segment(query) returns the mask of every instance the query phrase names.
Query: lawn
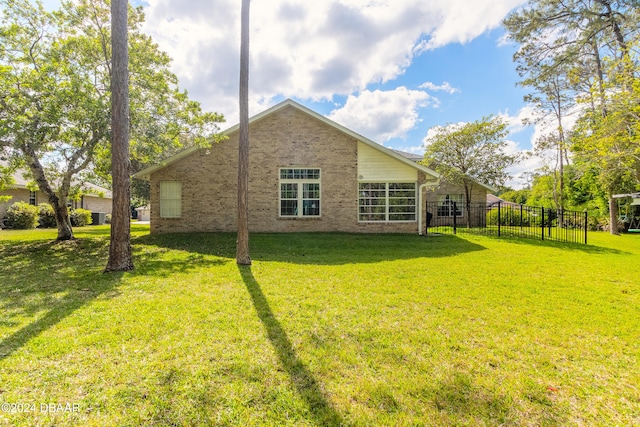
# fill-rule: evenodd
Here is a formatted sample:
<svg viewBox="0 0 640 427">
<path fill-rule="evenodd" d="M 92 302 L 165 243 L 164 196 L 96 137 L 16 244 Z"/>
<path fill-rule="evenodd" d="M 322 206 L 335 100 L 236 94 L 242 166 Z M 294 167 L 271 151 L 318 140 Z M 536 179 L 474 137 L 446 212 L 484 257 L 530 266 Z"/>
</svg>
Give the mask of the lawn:
<svg viewBox="0 0 640 427">
<path fill-rule="evenodd" d="M 108 251 L 108 228 L 101 226 L 76 229 L 76 242 L 55 243 L 55 230 L 0 231 L 0 425 L 113 426 L 306 425 L 581 426 L 640 425 L 640 236 L 590 233 L 588 246 L 471 235 L 445 236 L 317 234 L 257 234 L 252 236 L 252 267 L 240 268 L 235 264 L 235 234 L 148 235 L 148 225 L 132 225 L 136 271 L 120 274 L 102 274 Z"/>
</svg>

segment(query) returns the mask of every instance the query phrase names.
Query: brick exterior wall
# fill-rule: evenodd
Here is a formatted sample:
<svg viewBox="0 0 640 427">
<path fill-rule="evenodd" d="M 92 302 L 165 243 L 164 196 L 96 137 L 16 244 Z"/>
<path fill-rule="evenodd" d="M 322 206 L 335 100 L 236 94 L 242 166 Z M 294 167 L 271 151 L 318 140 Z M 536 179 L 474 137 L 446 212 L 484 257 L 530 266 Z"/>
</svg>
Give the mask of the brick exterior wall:
<svg viewBox="0 0 640 427">
<path fill-rule="evenodd" d="M 293 107 L 286 107 L 251 123 L 250 130 L 249 225 L 252 232 L 336 232 L 415 233 L 419 230 L 417 222 L 403 223 L 358 223 L 357 141 L 351 136 Z M 151 174 L 151 233 L 186 232 L 236 232 L 237 204 L 238 131 L 230 134 L 227 140 L 208 149 L 202 149 Z M 279 167 L 321 168 L 321 218 L 279 218 Z M 182 218 L 160 218 L 160 181 L 179 181 L 182 185 Z M 425 175 L 420 171 L 418 186 L 425 181 Z"/>
</svg>

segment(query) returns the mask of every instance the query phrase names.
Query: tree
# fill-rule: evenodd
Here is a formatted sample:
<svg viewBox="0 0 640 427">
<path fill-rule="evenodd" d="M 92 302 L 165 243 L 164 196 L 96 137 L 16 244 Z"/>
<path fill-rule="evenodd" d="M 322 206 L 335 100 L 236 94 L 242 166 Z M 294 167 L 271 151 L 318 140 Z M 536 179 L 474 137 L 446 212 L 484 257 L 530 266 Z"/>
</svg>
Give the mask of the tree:
<svg viewBox="0 0 640 427">
<path fill-rule="evenodd" d="M 249 141 L 248 96 L 249 66 L 249 16 L 250 0 L 242 0 L 241 19 L 241 39 L 240 72 L 239 109 L 240 114 L 239 133 L 238 183 L 238 212 L 237 251 L 236 260 L 238 265 L 250 265 L 251 261 L 249 253 L 248 201 L 249 167 Z"/>
<path fill-rule="evenodd" d="M 112 38 L 111 113 L 111 139 L 113 188 L 111 234 L 109 257 L 105 272 L 134 270 L 130 238 L 130 170 L 129 147 L 129 107 L 128 84 L 128 53 L 127 32 L 128 0 L 112 0 L 111 7 Z"/>
<path fill-rule="evenodd" d="M 526 189 L 513 190 L 511 189 L 499 195 L 503 200 L 524 205 L 527 201 L 530 196 L 531 198 L 531 189 L 525 188 Z"/>
<path fill-rule="evenodd" d="M 640 187 L 640 83 L 635 77 L 631 82 L 624 84 L 629 90 L 612 90 L 607 92 L 607 98 L 608 110 L 606 116 L 597 111 L 591 110 L 586 112 L 579 122 L 575 134 L 573 148 L 576 158 L 576 163 L 586 170 L 595 168 L 598 172 L 597 181 L 608 197 L 610 233 L 618 234 L 617 220 L 618 222 L 617 202 L 612 196 L 617 193 L 633 192 Z"/>
<path fill-rule="evenodd" d="M 110 11 L 105 0 L 80 0 L 76 2 L 64 2 L 61 10 L 49 14 L 39 2 L 35 5 L 27 0 L 0 0 L 0 5 L 4 10 L 4 19 L 0 27 L 0 152 L 18 166 L 27 166 L 35 182 L 55 211 L 59 240 L 73 239 L 66 202 L 82 174 L 101 175 L 108 183 L 111 179 L 110 142 L 110 80 L 111 76 Z M 178 89 L 176 77 L 170 71 L 170 58 L 158 49 L 151 39 L 140 31 L 144 16 L 141 8 L 130 8 L 128 25 L 131 72 L 130 93 L 131 156 L 137 164 L 151 163 L 186 143 L 201 144 L 214 138 L 221 116 L 201 111 L 200 105 Z"/>
<path fill-rule="evenodd" d="M 611 131 L 620 123 L 618 119 L 610 117 L 612 110 L 616 109 L 614 100 L 619 94 L 632 92 L 638 67 L 633 46 L 640 34 L 640 17 L 637 0 L 530 0 L 527 6 L 510 14 L 503 22 L 511 39 L 520 44 L 520 48 L 514 56 L 520 75 L 524 77 L 523 86 L 539 87 L 541 83 L 561 79 L 571 84 L 573 100 L 581 102 L 584 108 L 581 129 L 572 139 L 576 151 L 580 151 L 583 160 L 580 164 L 590 167 L 591 162 L 599 163 L 600 181 L 609 195 L 610 224 L 617 222 L 617 205 L 611 196 L 627 185 L 628 166 L 633 162 L 631 150 L 621 148 L 626 137 L 625 132 Z M 563 136 L 552 140 L 564 145 Z M 617 234 L 617 227 L 611 226 L 610 231 Z M 616 66 L 607 67 L 607 63 L 612 61 Z"/>
<path fill-rule="evenodd" d="M 507 154 L 505 138 L 507 134 L 506 125 L 499 117 L 490 116 L 470 123 L 451 125 L 436 128 L 433 136 L 425 138 L 426 148 L 424 164 L 436 170 L 449 183 L 463 186 L 465 193 L 465 205 L 467 212 L 467 225 L 470 226 L 471 199 L 474 183 L 478 182 L 494 186 L 503 185 L 508 178 L 506 168 L 518 162 L 518 156 Z"/>
<path fill-rule="evenodd" d="M 570 94 L 571 85 L 567 80 L 567 76 L 562 67 L 556 67 L 556 72 L 546 72 L 546 66 L 541 65 L 541 75 L 535 79 L 526 79 L 519 84 L 523 86 L 530 86 L 534 92 L 525 96 L 524 100 L 535 108 L 537 116 L 533 122 L 544 125 L 550 119 L 553 124 L 549 130 L 535 141 L 535 151 L 542 156 L 551 150 L 555 155 L 555 164 L 553 168 L 554 185 L 553 190 L 555 210 L 559 210 L 565 207 L 563 195 L 564 191 L 564 173 L 565 165 L 569 165 L 568 147 L 564 123 L 569 109 L 576 103 Z"/>
<path fill-rule="evenodd" d="M 5 190 L 9 188 L 13 183 L 13 178 L 11 174 L 11 168 L 4 165 L 0 161 L 0 192 Z M 6 202 L 11 199 L 11 196 L 0 196 L 0 203 Z"/>
</svg>

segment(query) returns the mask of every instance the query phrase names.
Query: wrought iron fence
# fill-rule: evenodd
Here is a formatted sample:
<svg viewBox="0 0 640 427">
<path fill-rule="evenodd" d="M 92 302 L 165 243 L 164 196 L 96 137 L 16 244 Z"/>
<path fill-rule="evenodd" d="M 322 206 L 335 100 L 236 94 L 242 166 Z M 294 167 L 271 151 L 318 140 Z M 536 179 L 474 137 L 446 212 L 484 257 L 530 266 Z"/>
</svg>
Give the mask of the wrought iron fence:
<svg viewBox="0 0 640 427">
<path fill-rule="evenodd" d="M 587 212 L 582 212 L 525 206 L 511 203 L 499 203 L 488 205 L 483 203 L 467 205 L 454 202 L 447 203 L 427 202 L 427 222 L 426 233 L 453 234 L 460 232 L 470 232 L 500 236 L 531 238 L 542 240 L 587 244 Z"/>
</svg>

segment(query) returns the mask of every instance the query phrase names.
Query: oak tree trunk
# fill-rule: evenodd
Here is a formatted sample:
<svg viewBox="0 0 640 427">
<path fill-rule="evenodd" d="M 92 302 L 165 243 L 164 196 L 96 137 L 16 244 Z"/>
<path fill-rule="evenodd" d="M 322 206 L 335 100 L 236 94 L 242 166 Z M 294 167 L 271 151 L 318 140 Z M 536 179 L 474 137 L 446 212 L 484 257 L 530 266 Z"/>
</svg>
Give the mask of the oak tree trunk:
<svg viewBox="0 0 640 427">
<path fill-rule="evenodd" d="M 127 13 L 128 0 L 112 0 L 111 7 L 112 31 L 112 70 L 111 81 L 112 103 L 112 128 L 111 132 L 112 154 L 112 175 L 113 189 L 111 235 L 109 257 L 105 272 L 116 271 L 127 271 L 133 269 L 132 252 L 130 240 L 130 170 L 129 147 L 129 110 L 128 77 Z"/>
</svg>

